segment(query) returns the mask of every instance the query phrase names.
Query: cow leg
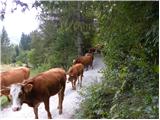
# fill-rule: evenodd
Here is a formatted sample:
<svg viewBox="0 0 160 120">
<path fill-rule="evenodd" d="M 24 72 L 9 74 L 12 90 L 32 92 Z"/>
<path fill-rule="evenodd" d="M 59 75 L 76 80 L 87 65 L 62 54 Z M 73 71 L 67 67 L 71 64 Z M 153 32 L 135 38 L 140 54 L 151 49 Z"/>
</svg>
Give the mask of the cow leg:
<svg viewBox="0 0 160 120">
<path fill-rule="evenodd" d="M 72 87 L 73 91 L 74 89 L 74 80 L 71 81 Z"/>
<path fill-rule="evenodd" d="M 80 84 L 79 79 L 79 75 L 78 78 L 78 84 Z"/>
<path fill-rule="evenodd" d="M 81 77 L 80 87 L 82 87 L 82 80 L 83 74 L 81 74 L 80 79 Z"/>
<path fill-rule="evenodd" d="M 93 60 L 91 64 L 92 70 L 93 68 Z"/>
<path fill-rule="evenodd" d="M 32 109 L 34 109 L 35 117 L 35 119 L 38 119 L 38 105 L 37 105 Z"/>
<path fill-rule="evenodd" d="M 74 80 L 74 90 L 76 90 L 76 86 L 77 76 Z"/>
<path fill-rule="evenodd" d="M 62 114 L 62 111 L 63 107 L 62 107 L 64 96 L 65 86 L 65 82 L 62 86 L 62 88 L 58 94 L 59 100 L 58 109 L 59 107 L 59 114 Z"/>
<path fill-rule="evenodd" d="M 45 110 L 46 110 L 48 115 L 48 119 L 52 119 L 51 114 L 49 110 L 49 98 L 50 97 L 46 98 L 45 102 L 44 100 Z"/>
<path fill-rule="evenodd" d="M 88 71 L 88 64 L 86 67 L 86 71 Z"/>
<path fill-rule="evenodd" d="M 62 94 L 62 90 L 58 93 L 59 101 L 58 107 L 59 111 L 59 114 L 62 114 L 62 103 L 63 99 Z"/>
</svg>

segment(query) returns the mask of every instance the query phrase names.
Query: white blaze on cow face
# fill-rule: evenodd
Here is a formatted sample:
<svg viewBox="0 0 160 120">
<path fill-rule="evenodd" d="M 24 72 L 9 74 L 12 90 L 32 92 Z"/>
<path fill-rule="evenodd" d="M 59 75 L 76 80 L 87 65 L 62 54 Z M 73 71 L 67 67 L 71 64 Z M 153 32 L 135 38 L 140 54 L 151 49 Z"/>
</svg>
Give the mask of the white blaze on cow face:
<svg viewBox="0 0 160 120">
<path fill-rule="evenodd" d="M 70 77 L 67 73 L 66 77 L 67 79 L 67 83 L 71 82 L 69 81 Z"/>
<path fill-rule="evenodd" d="M 22 89 L 22 85 L 20 84 L 13 84 L 12 86 L 11 84 L 10 94 L 12 98 L 12 110 L 15 111 L 19 111 L 21 109 L 22 101 L 22 91 L 23 93 Z"/>
<path fill-rule="evenodd" d="M 67 73 L 66 77 L 68 81 L 69 78 L 69 75 Z"/>
</svg>

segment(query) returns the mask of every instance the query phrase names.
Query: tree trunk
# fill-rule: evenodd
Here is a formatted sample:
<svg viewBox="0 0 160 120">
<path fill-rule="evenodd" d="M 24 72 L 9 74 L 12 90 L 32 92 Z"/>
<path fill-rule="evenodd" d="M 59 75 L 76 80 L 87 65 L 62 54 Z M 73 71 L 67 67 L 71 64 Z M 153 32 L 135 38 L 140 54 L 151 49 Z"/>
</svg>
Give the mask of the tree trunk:
<svg viewBox="0 0 160 120">
<path fill-rule="evenodd" d="M 84 55 L 83 54 L 83 48 L 82 45 L 83 47 L 83 42 L 81 32 L 79 28 L 77 31 L 77 42 L 78 56 Z M 80 8 L 80 1 L 77 1 L 77 17 L 80 24 L 81 21 Z"/>
</svg>

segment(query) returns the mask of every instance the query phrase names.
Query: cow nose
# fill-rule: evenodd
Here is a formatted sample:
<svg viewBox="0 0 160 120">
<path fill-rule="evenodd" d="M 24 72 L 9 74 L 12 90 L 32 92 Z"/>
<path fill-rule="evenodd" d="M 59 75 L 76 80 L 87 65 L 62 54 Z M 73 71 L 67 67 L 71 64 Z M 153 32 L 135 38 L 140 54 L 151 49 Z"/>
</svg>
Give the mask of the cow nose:
<svg viewBox="0 0 160 120">
<path fill-rule="evenodd" d="M 70 81 L 67 81 L 68 84 Z"/>
<path fill-rule="evenodd" d="M 20 107 L 13 107 L 12 109 L 15 113 L 15 111 L 19 111 L 20 109 Z"/>
</svg>

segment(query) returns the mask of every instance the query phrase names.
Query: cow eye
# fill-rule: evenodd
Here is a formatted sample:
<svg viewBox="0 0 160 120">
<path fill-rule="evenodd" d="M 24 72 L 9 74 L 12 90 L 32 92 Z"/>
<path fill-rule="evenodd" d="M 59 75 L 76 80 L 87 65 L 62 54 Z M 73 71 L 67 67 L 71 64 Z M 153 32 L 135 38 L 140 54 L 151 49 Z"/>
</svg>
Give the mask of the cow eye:
<svg viewBox="0 0 160 120">
<path fill-rule="evenodd" d="M 18 97 L 22 97 L 22 92 L 20 92 Z"/>
</svg>

